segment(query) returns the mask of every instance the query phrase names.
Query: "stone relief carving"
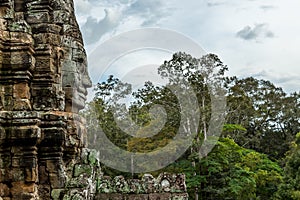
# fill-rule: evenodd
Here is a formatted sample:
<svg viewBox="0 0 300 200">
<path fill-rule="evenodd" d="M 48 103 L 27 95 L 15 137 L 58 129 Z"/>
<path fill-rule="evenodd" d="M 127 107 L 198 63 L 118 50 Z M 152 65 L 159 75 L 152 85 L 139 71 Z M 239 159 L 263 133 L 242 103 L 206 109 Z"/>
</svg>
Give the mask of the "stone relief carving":
<svg viewBox="0 0 300 200">
<path fill-rule="evenodd" d="M 23 200 L 51 199 L 55 200 L 80 199 L 86 200 L 95 199 L 187 199 L 185 191 L 184 178 L 180 183 L 180 189 L 168 194 L 159 194 L 163 191 L 168 191 L 166 184 L 160 188 L 161 183 L 157 182 L 157 187 L 154 194 L 145 194 L 150 188 L 141 180 L 126 180 L 121 177 L 114 178 L 112 182 L 108 181 L 103 177 L 100 167 L 97 152 L 86 148 L 86 132 L 84 120 L 77 114 L 84 106 L 88 88 L 91 84 L 87 69 L 87 60 L 80 31 L 74 13 L 73 0 L 0 0 L 0 7 L 0 200 Z M 170 187 L 176 188 L 170 182 Z"/>
<path fill-rule="evenodd" d="M 85 51 L 82 44 L 75 40 L 72 41 L 72 37 L 67 44 L 69 46 L 64 46 L 64 59 L 62 59 L 62 87 L 65 92 L 66 96 L 66 111 L 71 112 L 77 112 L 84 107 L 86 99 L 87 92 L 87 88 L 92 86 L 92 84 L 87 71 L 87 60 Z"/>
</svg>

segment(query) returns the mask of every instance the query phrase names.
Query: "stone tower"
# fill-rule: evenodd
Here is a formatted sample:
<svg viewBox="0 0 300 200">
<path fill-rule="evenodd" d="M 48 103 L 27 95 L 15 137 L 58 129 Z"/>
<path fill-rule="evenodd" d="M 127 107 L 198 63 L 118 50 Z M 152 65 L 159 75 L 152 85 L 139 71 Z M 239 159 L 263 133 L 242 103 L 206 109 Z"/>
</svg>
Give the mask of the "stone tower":
<svg viewBox="0 0 300 200">
<path fill-rule="evenodd" d="M 86 133 L 81 117 L 76 113 L 83 108 L 87 92 L 86 88 L 92 86 L 86 68 L 86 55 L 83 45 L 82 37 L 75 18 L 73 0 L 1 0 L 0 5 L 0 144 L 0 196 L 4 199 L 51 199 L 51 195 L 59 195 L 58 191 L 66 187 L 74 173 L 69 166 L 76 165 L 82 153 L 86 138 Z"/>
<path fill-rule="evenodd" d="M 83 108 L 87 93 L 86 89 L 92 85 L 87 72 L 86 54 L 84 48 L 81 34 L 75 18 L 73 0 L 0 0 L 0 7 L 0 200 L 46 200 L 50 199 L 57 200 L 119 199 L 117 200 L 130 199 L 152 200 L 161 199 L 188 199 L 185 192 L 184 175 L 175 175 L 161 174 L 157 180 L 146 174 L 142 180 L 126 180 L 122 177 L 111 178 L 102 176 L 96 151 L 85 148 L 87 139 L 84 120 L 78 115 L 78 111 Z"/>
</svg>

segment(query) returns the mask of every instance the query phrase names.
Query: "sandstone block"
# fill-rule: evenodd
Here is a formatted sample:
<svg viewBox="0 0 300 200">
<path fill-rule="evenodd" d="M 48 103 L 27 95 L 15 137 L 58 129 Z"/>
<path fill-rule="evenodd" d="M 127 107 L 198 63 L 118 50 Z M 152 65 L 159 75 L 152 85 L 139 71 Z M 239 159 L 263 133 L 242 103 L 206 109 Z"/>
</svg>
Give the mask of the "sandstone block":
<svg viewBox="0 0 300 200">
<path fill-rule="evenodd" d="M 21 181 L 19 182 L 12 182 L 12 186 L 11 191 L 12 195 L 23 193 L 34 193 L 36 190 L 37 189 L 35 184 L 33 183 L 31 183 L 27 184 Z"/>
<path fill-rule="evenodd" d="M 14 84 L 13 89 L 13 97 L 15 98 L 26 99 L 30 99 L 30 88 L 28 84 L 29 83 L 24 82 L 20 83 Z"/>
<path fill-rule="evenodd" d="M 171 200 L 172 196 L 172 194 L 168 193 L 151 193 L 153 194 L 149 194 L 149 200 Z"/>
<path fill-rule="evenodd" d="M 9 187 L 5 184 L 0 183 L 0 197 L 8 197 L 10 193 L 10 191 Z"/>
</svg>

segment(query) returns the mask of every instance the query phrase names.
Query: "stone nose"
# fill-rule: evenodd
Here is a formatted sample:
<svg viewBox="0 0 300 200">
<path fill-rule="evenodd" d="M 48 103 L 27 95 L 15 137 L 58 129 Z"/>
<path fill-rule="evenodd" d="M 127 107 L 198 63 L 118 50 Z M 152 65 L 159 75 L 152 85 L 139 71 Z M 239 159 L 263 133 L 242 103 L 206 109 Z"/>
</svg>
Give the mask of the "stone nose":
<svg viewBox="0 0 300 200">
<path fill-rule="evenodd" d="M 92 82 L 88 73 L 88 72 L 84 74 L 83 81 L 83 86 L 86 88 L 91 88 L 92 86 Z"/>
</svg>

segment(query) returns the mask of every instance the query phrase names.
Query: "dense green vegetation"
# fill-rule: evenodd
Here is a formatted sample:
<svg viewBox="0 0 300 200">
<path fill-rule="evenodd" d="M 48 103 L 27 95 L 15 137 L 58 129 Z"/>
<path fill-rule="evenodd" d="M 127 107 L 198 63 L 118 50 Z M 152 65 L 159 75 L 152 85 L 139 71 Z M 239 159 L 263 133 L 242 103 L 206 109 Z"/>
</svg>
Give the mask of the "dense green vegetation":
<svg viewBox="0 0 300 200">
<path fill-rule="evenodd" d="M 158 69 L 158 74 L 168 80 L 168 85 L 159 87 L 155 86 L 150 82 L 146 82 L 143 88 L 133 92 L 130 85 L 112 76 L 104 82 L 98 84 L 96 88 L 96 96 L 84 113 L 88 123 L 90 147 L 97 149 L 97 131 L 100 126 L 110 140 L 121 148 L 134 152 L 149 152 L 166 145 L 174 138 L 181 124 L 188 135 L 191 126 L 197 127 L 194 141 L 189 150 L 172 164 L 152 174 L 157 174 L 161 171 L 185 173 L 190 199 L 300 199 L 300 91 L 288 95 L 280 88 L 269 81 L 256 79 L 252 77 L 243 78 L 231 77 L 226 76 L 227 67 L 215 54 L 209 54 L 197 59 L 185 53 L 175 53 L 170 61 L 165 61 Z M 179 100 L 169 88 L 179 83 L 183 88 L 184 95 L 188 96 L 191 88 L 196 95 L 198 105 L 194 105 L 200 117 L 198 120 L 183 120 L 185 113 L 180 111 Z M 125 124 L 124 109 L 136 124 L 145 127 L 156 122 L 166 121 L 163 127 L 154 137 L 133 137 L 127 134 L 120 127 L 120 122 Z M 217 91 L 222 92 L 226 97 L 227 106 L 224 112 L 225 122 L 221 131 L 221 135 L 209 132 L 209 126 L 212 122 L 212 94 Z M 212 138 L 220 138 L 208 155 L 203 154 L 202 144 Z M 149 113 L 149 109 L 158 104 L 163 106 L 166 113 L 153 116 Z M 136 100 L 129 105 L 120 104 L 118 100 L 129 94 Z M 115 175 L 121 172 L 103 166 L 103 171 L 109 175 Z M 136 131 L 136 135 L 150 134 L 154 127 Z M 126 177 L 132 175 L 123 173 Z M 114 120 L 119 119 L 119 124 Z"/>
</svg>

